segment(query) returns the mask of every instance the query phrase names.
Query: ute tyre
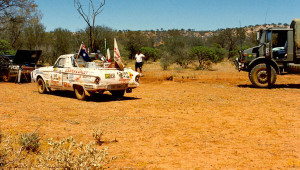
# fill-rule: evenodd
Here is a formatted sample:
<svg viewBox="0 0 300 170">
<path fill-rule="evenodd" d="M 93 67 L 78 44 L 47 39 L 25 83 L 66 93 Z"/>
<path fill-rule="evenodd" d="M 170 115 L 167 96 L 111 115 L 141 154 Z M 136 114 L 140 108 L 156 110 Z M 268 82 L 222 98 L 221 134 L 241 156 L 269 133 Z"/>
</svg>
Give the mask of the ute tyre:
<svg viewBox="0 0 300 170">
<path fill-rule="evenodd" d="M 42 94 L 46 93 L 46 86 L 44 80 L 42 78 L 38 78 L 37 82 L 38 90 L 39 93 Z"/>
<path fill-rule="evenodd" d="M 249 78 L 251 82 L 255 87 L 264 88 L 268 87 L 267 72 L 266 64 L 259 64 L 252 68 L 252 69 L 249 74 Z M 271 85 L 272 87 L 275 83 L 277 78 L 275 69 L 271 66 Z"/>
<path fill-rule="evenodd" d="M 86 99 L 86 95 L 84 90 L 82 86 L 77 85 L 77 86 L 74 87 L 75 94 L 77 99 L 81 100 L 85 100 Z"/>
<path fill-rule="evenodd" d="M 113 91 L 110 91 L 110 93 L 111 93 L 113 97 L 118 98 L 122 98 L 124 96 L 125 92 L 125 90 L 117 90 Z"/>
</svg>

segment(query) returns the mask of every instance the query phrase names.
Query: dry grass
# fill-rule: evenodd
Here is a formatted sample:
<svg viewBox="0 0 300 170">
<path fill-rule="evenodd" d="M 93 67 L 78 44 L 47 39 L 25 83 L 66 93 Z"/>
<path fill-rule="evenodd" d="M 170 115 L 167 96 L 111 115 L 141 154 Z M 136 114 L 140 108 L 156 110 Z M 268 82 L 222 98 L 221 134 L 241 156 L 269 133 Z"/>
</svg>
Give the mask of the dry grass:
<svg viewBox="0 0 300 170">
<path fill-rule="evenodd" d="M 43 148 L 39 148 L 39 140 L 38 133 L 34 132 L 34 133 L 21 134 L 19 140 L 19 145 L 17 145 L 17 141 L 16 137 L 8 135 L 5 139 L 3 143 L 0 144 L 1 148 L 0 153 L 0 168 L 11 169 L 39 169 L 43 168 L 56 169 L 80 169 L 84 168 L 89 169 L 102 169 L 107 161 L 106 157 L 107 153 L 107 147 L 102 150 L 95 149 L 95 144 L 90 144 L 86 145 L 81 143 L 76 143 L 75 139 L 71 137 L 66 139 L 63 139 L 59 141 L 54 141 L 53 139 L 49 139 L 46 144 Z"/>
<path fill-rule="evenodd" d="M 74 98 L 73 93 L 61 92 L 45 95 L 38 94 L 35 84 L 17 84 L 0 82 L 0 123 L 2 134 L 14 134 L 31 132 L 39 126 L 40 137 L 44 139 L 51 138 L 58 140 L 71 136 L 84 143 L 94 142 L 93 129 L 101 127 L 104 132 L 101 137 L 102 145 L 97 147 L 101 150 L 108 146 L 108 156 L 116 158 L 106 166 L 112 168 L 145 168 L 188 169 L 192 168 L 207 169 L 277 169 L 300 168 L 300 121 L 300 84 L 299 75 L 287 75 L 278 77 L 277 84 L 274 89 L 257 89 L 252 87 L 245 72 L 237 72 L 230 63 L 222 63 L 213 67 L 213 71 L 182 70 L 174 67 L 168 71 L 162 71 L 157 63 L 144 64 L 144 76 L 141 80 L 141 85 L 130 94 L 125 94 L 125 99 L 115 101 L 108 92 L 88 101 L 80 101 Z M 170 76 L 175 78 L 171 81 L 165 81 Z M 47 146 L 41 144 L 41 148 Z M 119 142 L 108 142 L 115 140 Z"/>
</svg>

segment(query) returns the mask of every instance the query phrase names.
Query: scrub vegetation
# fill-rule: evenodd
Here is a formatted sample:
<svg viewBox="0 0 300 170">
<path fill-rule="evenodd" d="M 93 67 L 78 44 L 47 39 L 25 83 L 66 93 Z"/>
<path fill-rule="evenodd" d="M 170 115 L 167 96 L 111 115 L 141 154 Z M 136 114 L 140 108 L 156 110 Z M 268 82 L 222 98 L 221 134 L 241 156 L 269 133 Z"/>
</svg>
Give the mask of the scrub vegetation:
<svg viewBox="0 0 300 170">
<path fill-rule="evenodd" d="M 39 50 L 43 51 L 40 62 L 46 64 L 53 64 L 59 55 L 70 53 L 74 53 L 79 49 L 81 42 L 85 43 L 90 52 L 95 52 L 99 50 L 104 54 L 105 52 L 105 38 L 109 48 L 113 50 L 113 39 L 117 38 L 121 54 L 124 59 L 129 60 L 134 59 L 134 55 L 140 50 L 146 55 L 148 61 L 160 61 L 163 69 L 168 69 L 168 65 L 175 63 L 182 68 L 189 68 L 193 62 L 199 62 L 198 66 L 193 68 L 198 69 L 209 68 L 201 63 L 220 62 L 224 58 L 232 58 L 237 55 L 240 49 L 250 47 L 256 44 L 256 36 L 255 32 L 263 26 L 259 25 L 251 25 L 240 28 L 229 28 L 210 31 L 196 31 L 192 29 L 182 29 L 164 30 L 163 28 L 155 30 L 134 31 L 128 30 L 114 30 L 108 27 L 94 24 L 94 17 L 87 21 L 87 28 L 74 32 L 64 28 L 57 28 L 49 32 L 45 32 L 45 27 L 41 22 L 42 15 L 34 1 L 35 0 L 15 0 L 17 1 L 8 0 L 8 6 L 0 3 L 0 9 L 4 9 L 0 13 L 1 26 L 0 27 L 0 53 L 11 54 L 18 49 Z M 190 56 L 192 49 L 200 46 L 208 48 L 214 57 L 209 57 L 205 59 L 207 61 L 200 61 L 201 57 Z M 78 0 L 74 0 L 75 9 L 81 12 L 87 12 L 80 8 L 87 4 L 83 4 Z M 286 27 L 289 25 L 280 23 L 276 24 L 272 23 L 264 26 L 277 26 Z M 100 10 L 106 4 L 104 0 L 100 5 Z M 12 12 L 8 15 L 4 15 L 7 11 Z M 95 16 L 93 15 L 81 15 L 84 16 Z"/>
<path fill-rule="evenodd" d="M 19 168 L 17 169 L 24 168 L 28 169 L 35 168 L 49 168 L 70 169 L 83 168 L 94 169 L 98 169 L 103 168 L 108 161 L 106 157 L 108 149 L 106 147 L 100 150 L 96 148 L 96 143 L 91 143 L 86 145 L 81 142 L 77 143 L 73 137 L 56 141 L 52 139 L 44 140 L 40 140 L 39 134 L 36 131 L 32 133 L 28 133 L 20 134 L 19 140 L 15 135 L 11 134 L 1 136 L 3 141 L 0 141 L 1 150 L 0 151 L 0 168 L 9 169 Z"/>
</svg>

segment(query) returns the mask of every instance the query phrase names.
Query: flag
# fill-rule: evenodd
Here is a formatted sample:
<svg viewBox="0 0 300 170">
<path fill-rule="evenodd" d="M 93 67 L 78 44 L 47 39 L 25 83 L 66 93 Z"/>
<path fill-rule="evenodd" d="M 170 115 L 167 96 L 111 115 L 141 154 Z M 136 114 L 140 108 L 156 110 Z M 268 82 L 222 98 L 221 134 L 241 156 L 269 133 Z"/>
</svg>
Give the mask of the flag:
<svg viewBox="0 0 300 170">
<path fill-rule="evenodd" d="M 118 65 L 121 70 L 125 69 L 124 68 L 124 66 L 122 62 L 119 49 L 115 38 L 114 39 L 114 60 L 117 65 Z"/>
<path fill-rule="evenodd" d="M 107 48 L 107 61 L 110 62 L 111 62 L 111 58 L 109 48 Z"/>
<path fill-rule="evenodd" d="M 120 60 L 121 58 L 119 49 L 115 38 L 114 39 L 114 59 L 116 62 Z"/>
<path fill-rule="evenodd" d="M 82 58 L 85 60 L 83 61 L 90 62 L 91 62 L 91 60 L 88 54 L 85 46 L 83 42 L 82 43 L 80 48 L 80 52 L 79 55 L 83 57 Z"/>
</svg>

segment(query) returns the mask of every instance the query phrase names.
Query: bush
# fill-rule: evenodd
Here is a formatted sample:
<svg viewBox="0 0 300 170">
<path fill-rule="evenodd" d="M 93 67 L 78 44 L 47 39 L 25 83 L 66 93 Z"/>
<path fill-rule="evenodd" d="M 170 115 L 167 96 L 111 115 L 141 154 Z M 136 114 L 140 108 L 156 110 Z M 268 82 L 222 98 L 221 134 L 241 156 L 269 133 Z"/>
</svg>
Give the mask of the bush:
<svg viewBox="0 0 300 170">
<path fill-rule="evenodd" d="M 189 54 L 192 58 L 195 58 L 199 63 L 199 67 L 198 65 L 197 69 L 204 70 L 210 68 L 210 67 L 212 63 L 216 63 L 221 61 L 221 57 L 217 55 L 216 51 L 214 49 L 203 46 L 197 46 L 192 48 Z"/>
<path fill-rule="evenodd" d="M 140 50 L 140 52 L 146 56 L 147 60 L 150 59 L 154 61 L 155 62 L 159 57 L 158 55 L 159 51 L 158 49 L 149 47 L 142 47 Z"/>
<path fill-rule="evenodd" d="M 40 145 L 39 141 L 40 139 L 38 134 L 34 132 L 35 133 L 32 133 L 20 134 L 19 143 L 21 146 L 21 147 L 25 148 L 25 150 L 34 152 L 37 151 Z"/>
<path fill-rule="evenodd" d="M 104 159 L 107 154 L 107 147 L 100 151 L 95 148 L 90 144 L 84 145 L 81 143 L 78 144 L 71 136 L 70 138 L 59 140 L 61 141 L 54 141 L 51 139 L 47 142 L 50 148 L 48 153 L 41 154 L 37 159 L 38 163 L 36 167 L 41 168 L 47 167 L 48 168 L 56 168 L 58 167 L 64 169 L 79 169 L 83 168 L 90 169 L 98 169 L 103 167 L 104 163 Z"/>
<path fill-rule="evenodd" d="M 13 50 L 10 44 L 5 40 L 0 40 L 0 54 L 1 56 L 4 52 L 6 55 L 14 55 L 16 53 L 15 50 Z"/>
<path fill-rule="evenodd" d="M 178 37 L 173 37 L 168 39 L 165 44 L 165 48 L 167 52 L 169 52 L 172 58 L 172 61 L 177 64 L 181 66 L 183 68 L 187 68 L 187 66 L 191 63 L 192 59 L 189 55 L 189 47 L 186 45 L 184 37 L 180 37 L 180 36 Z"/>
<path fill-rule="evenodd" d="M 163 70 L 167 70 L 169 66 L 173 63 L 170 53 L 166 51 L 162 51 L 164 52 L 161 52 L 161 55 L 160 64 L 163 69 Z"/>
<path fill-rule="evenodd" d="M 56 141 L 49 139 L 46 147 L 40 148 L 38 152 L 33 152 L 29 154 L 28 152 L 23 152 L 27 147 L 30 151 L 39 149 L 35 147 L 35 146 L 39 146 L 39 138 L 37 133 L 33 133 L 29 134 L 22 134 L 19 139 L 13 136 L 9 135 L 5 136 L 0 144 L 0 169 L 43 169 L 47 168 L 54 169 L 100 169 L 107 163 L 108 159 L 106 159 L 107 153 L 107 147 L 101 150 L 96 149 L 94 143 L 85 145 L 81 143 L 77 143 L 72 137 Z M 20 144 L 21 148 L 18 148 L 18 143 Z"/>
<path fill-rule="evenodd" d="M 181 66 L 181 68 L 187 68 L 190 63 L 192 62 L 193 58 L 192 59 L 189 55 L 189 49 L 188 47 L 184 47 L 180 49 L 178 49 L 176 50 L 176 54 L 175 52 L 172 56 L 175 63 Z"/>
<path fill-rule="evenodd" d="M 103 131 L 98 129 L 94 129 L 93 134 L 94 140 L 95 138 L 95 143 L 98 145 L 102 145 L 103 141 L 101 139 L 103 135 Z"/>
<path fill-rule="evenodd" d="M 215 52 L 217 56 L 216 60 L 214 61 L 217 63 L 223 61 L 224 58 L 227 52 L 226 49 L 222 48 L 219 44 L 213 44 L 212 49 L 216 51 Z"/>
</svg>

